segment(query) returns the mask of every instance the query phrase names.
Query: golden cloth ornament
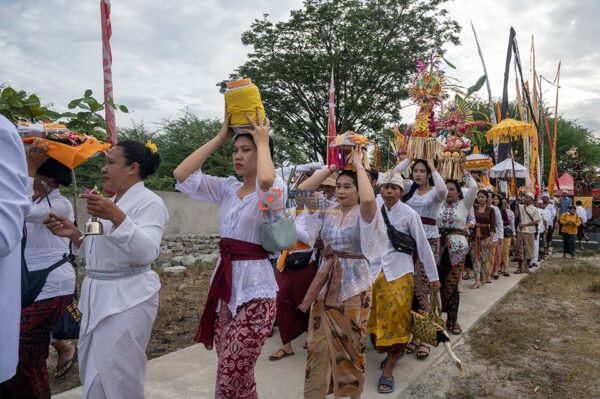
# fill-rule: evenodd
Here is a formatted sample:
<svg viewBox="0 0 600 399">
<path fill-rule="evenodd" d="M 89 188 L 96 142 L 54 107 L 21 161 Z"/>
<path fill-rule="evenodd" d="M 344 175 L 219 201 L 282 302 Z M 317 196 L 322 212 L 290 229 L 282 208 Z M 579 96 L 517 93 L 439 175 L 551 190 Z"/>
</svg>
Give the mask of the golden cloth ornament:
<svg viewBox="0 0 600 399">
<path fill-rule="evenodd" d="M 266 117 L 265 110 L 263 105 L 258 87 L 248 78 L 235 81 L 227 82 L 227 89 L 224 94 L 227 113 L 231 114 L 230 125 L 235 128 L 236 127 L 246 128 L 250 126 L 248 120 L 245 115 L 246 114 L 256 123 L 258 123 L 256 112 L 257 108 L 263 121 Z"/>
</svg>

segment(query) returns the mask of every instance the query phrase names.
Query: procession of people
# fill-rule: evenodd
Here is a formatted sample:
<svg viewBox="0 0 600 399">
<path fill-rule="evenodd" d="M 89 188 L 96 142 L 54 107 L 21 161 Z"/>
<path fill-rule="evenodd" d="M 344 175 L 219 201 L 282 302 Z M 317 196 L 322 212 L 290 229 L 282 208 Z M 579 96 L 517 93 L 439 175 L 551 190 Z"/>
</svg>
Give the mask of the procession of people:
<svg viewBox="0 0 600 399">
<path fill-rule="evenodd" d="M 235 134 L 228 113 L 215 137 L 192 153 L 174 171 L 178 190 L 193 199 L 218 204 L 220 232 L 219 256 L 195 339 L 217 353 L 215 398 L 257 398 L 254 368 L 276 320 L 282 345 L 268 360 L 280 361 L 295 354 L 291 342 L 305 333 L 306 363 L 304 391 L 305 398 L 344 397 L 359 398 L 364 391 L 366 350 L 369 342 L 382 357 L 378 393 L 394 392 L 394 367 L 412 352 L 421 360 L 429 356 L 430 347 L 413 333 L 413 312 L 428 313 L 439 295 L 447 333 L 460 336 L 459 309 L 462 281 L 472 279 L 466 271 L 467 258 L 472 260 L 474 282 L 469 288 L 480 289 L 500 278 L 510 276 L 509 260 L 512 254 L 517 263 L 515 273 L 528 273 L 548 253 L 554 225 L 559 221 L 564 241 L 564 255 L 575 256 L 576 241 L 583 223 L 578 207 L 568 204 L 561 214 L 560 205 L 544 193 L 538 203 L 532 191 L 512 197 L 481 187 L 463 166 L 463 181 L 443 178 L 434 159 L 413 159 L 405 155 L 394 168 L 376 174 L 354 147 L 342 166 L 331 164 L 295 177 L 296 200 L 288 202 L 289 187 L 275 171 L 269 122 L 257 109 L 256 116 L 246 114 L 248 128 Z M 2 278 L 3 330 L 0 392 L 3 398 L 50 398 L 49 379 L 46 363 L 53 330 L 76 294 L 73 254 L 85 258 L 86 268 L 78 304 L 81 315 L 77 352 L 84 398 L 143 397 L 147 360 L 145 352 L 157 313 L 160 278 L 149 265 L 159 256 L 161 239 L 169 216 L 163 200 L 144 186 L 144 179 L 153 174 L 160 162 L 160 151 L 154 145 L 128 140 L 119 142 L 108 151 L 102 173 L 104 187 L 113 194 L 109 199 L 96 192 L 86 193 L 87 211 L 100 225 L 101 234 L 89 235 L 74 224 L 72 204 L 59 193 L 59 186 L 71 184 L 71 170 L 47 155 L 47 144 L 36 139 L 25 152 L 17 147 L 10 165 L 2 161 L 2 182 L 15 181 L 3 194 L 1 214 L 12 217 L 14 224 L 2 226 Z M 266 216 L 293 220 L 295 242 L 279 252 L 265 250 L 263 229 Z M 233 140 L 232 162 L 238 177 L 209 176 L 202 171 L 203 163 L 228 140 Z M 22 279 L 17 269 L 22 255 L 28 272 L 47 271 L 33 298 L 31 287 L 24 287 L 30 298 L 9 293 Z M 4 141 L 19 140 L 13 125 L 4 119 L 0 136 Z M 265 192 L 283 192 L 279 206 L 262 207 Z M 276 257 L 275 268 L 269 258 Z"/>
</svg>

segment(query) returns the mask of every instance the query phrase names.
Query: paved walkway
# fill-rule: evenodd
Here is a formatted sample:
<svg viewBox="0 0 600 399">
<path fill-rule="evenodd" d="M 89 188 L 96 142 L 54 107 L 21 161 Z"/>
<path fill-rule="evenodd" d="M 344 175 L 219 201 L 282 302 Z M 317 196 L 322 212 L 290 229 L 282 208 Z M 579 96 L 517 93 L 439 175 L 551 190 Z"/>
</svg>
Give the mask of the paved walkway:
<svg viewBox="0 0 600 399">
<path fill-rule="evenodd" d="M 195 345 L 150 361 L 148 366 L 145 392 L 147 399 L 155 399 L 214 398 L 214 389 L 216 370 L 216 352 L 205 350 L 203 346 Z M 267 341 L 257 364 L 256 373 L 258 391 L 260 399 L 302 398 L 304 373 L 306 356 L 302 348 L 305 338 L 301 336 L 293 342 L 296 355 L 274 362 L 269 361 L 267 357 L 281 345 L 277 334 Z M 384 356 L 376 353 L 369 343 L 367 353 L 366 389 L 363 398 L 400 397 L 402 392 L 422 375 L 437 360 L 443 356 L 450 361 L 443 347 L 432 348 L 431 355 L 425 360 L 417 360 L 414 355 L 406 355 L 397 365 L 395 369 L 396 390 L 394 395 L 381 395 L 376 392 L 377 381 L 380 375 L 379 364 Z M 464 331 L 468 330 L 525 276 L 512 274 L 510 277 L 501 277 L 482 288 L 474 290 L 469 288 L 473 280 L 464 281 L 461 297 L 459 321 Z M 81 397 L 81 387 L 55 396 L 58 399 L 75 399 Z M 452 335 L 452 343 L 459 338 Z M 516 265 L 512 264 L 510 270 L 514 270 Z"/>
</svg>

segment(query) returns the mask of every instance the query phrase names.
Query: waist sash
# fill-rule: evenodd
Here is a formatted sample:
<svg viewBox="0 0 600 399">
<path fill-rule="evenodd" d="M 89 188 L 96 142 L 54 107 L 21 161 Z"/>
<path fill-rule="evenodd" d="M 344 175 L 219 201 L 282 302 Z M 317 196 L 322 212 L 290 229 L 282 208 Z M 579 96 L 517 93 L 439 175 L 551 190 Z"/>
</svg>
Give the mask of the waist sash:
<svg viewBox="0 0 600 399">
<path fill-rule="evenodd" d="M 102 280 L 115 280 L 129 277 L 141 274 L 151 270 L 150 265 L 133 265 L 127 268 L 114 269 L 110 270 L 96 269 L 85 269 L 86 277 L 93 279 Z"/>
<path fill-rule="evenodd" d="M 342 274 L 341 265 L 338 258 L 355 259 L 367 259 L 363 254 L 356 254 L 334 250 L 329 246 L 322 252 L 326 262 L 323 267 L 318 271 L 307 292 L 302 303 L 297 308 L 303 312 L 307 312 L 310 307 L 317 297 L 324 286 L 327 285 L 325 295 L 325 305 L 335 307 L 338 303 L 339 293 L 341 288 Z"/>
<path fill-rule="evenodd" d="M 269 253 L 263 249 L 261 245 L 229 238 L 221 238 L 219 244 L 220 262 L 217 268 L 211 284 L 205 306 L 195 338 L 196 342 L 203 343 L 208 350 L 212 349 L 214 340 L 214 325 L 216 318 L 216 311 L 219 300 L 229 304 L 232 291 L 232 261 L 268 259 Z"/>
</svg>

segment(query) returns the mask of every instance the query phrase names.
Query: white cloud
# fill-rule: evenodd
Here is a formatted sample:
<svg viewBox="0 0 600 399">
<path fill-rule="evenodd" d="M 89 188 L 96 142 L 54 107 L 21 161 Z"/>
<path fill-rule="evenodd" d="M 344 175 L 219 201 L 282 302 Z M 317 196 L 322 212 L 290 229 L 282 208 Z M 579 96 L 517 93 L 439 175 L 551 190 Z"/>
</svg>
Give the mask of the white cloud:
<svg viewBox="0 0 600 399">
<path fill-rule="evenodd" d="M 117 114 L 118 125 L 129 126 L 132 120 L 143 121 L 150 126 L 164 118 L 176 118 L 185 107 L 202 117 L 221 117 L 223 99 L 215 85 L 246 60 L 249 49 L 242 47 L 240 36 L 254 20 L 266 13 L 276 20 L 287 18 L 291 10 L 301 7 L 302 0 L 259 0 L 252 2 L 237 0 L 183 0 L 168 2 L 157 0 L 112 0 L 112 25 L 113 74 L 115 101 L 130 106 L 131 114 Z M 600 102 L 600 47 L 595 43 L 600 35 L 600 25 L 595 22 L 600 14 L 600 2 L 593 0 L 549 0 L 542 2 L 531 0 L 457 0 L 447 4 L 451 14 L 462 25 L 461 46 L 448 46 L 448 57 L 459 69 L 449 73 L 470 86 L 483 73 L 470 26 L 470 20 L 475 24 L 487 65 L 494 96 L 500 97 L 509 29 L 512 25 L 516 30 L 525 74 L 529 75 L 529 51 L 531 35 L 535 35 L 538 72 L 552 81 L 559 60 L 563 61 L 560 108 L 567 117 L 576 119 L 590 129 L 600 129 L 600 116 L 596 110 Z M 54 103 L 57 108 L 64 109 L 69 100 L 80 95 L 90 87 L 98 97 L 102 97 L 102 75 L 99 0 L 48 0 L 43 2 L 31 0 L 0 0 L 0 14 L 3 20 L 0 29 L 0 81 L 39 94 L 44 101 Z M 404 113 L 409 119 L 416 111 L 411 107 Z M 511 69 L 511 93 L 514 97 L 514 75 Z M 551 90 L 544 94 L 552 100 L 555 93 Z"/>
</svg>

